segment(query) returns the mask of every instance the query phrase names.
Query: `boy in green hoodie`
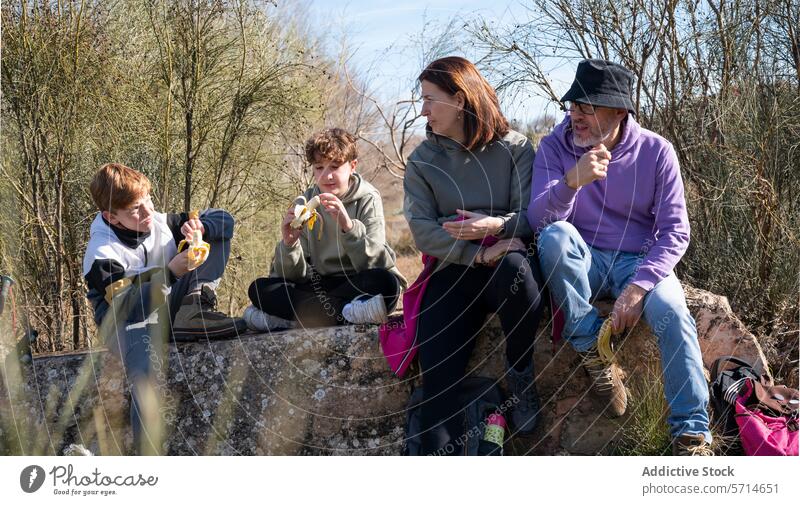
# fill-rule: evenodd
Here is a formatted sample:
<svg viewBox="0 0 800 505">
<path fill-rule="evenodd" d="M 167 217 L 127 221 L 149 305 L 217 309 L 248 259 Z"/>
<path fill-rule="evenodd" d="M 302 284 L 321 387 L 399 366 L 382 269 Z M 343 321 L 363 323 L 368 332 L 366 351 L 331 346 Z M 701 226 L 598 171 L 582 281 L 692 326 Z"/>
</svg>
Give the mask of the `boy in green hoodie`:
<svg viewBox="0 0 800 505">
<path fill-rule="evenodd" d="M 357 159 L 356 138 L 338 127 L 315 134 L 306 143 L 306 157 L 313 170 L 315 184 L 291 204 L 281 226 L 282 239 L 276 247 L 270 277 L 256 279 L 249 287 L 249 296 L 253 306 L 247 308 L 243 316 L 252 330 L 263 331 L 292 327 L 297 323 L 305 327 L 338 325 L 347 323 L 362 324 L 378 324 L 386 321 L 388 313 L 392 311 L 406 282 L 395 265 L 395 253 L 386 243 L 381 196 L 377 189 L 356 173 Z M 290 225 L 295 218 L 295 206 L 309 201 L 319 196 L 319 216 L 311 230 L 306 226 L 296 229 Z"/>
</svg>

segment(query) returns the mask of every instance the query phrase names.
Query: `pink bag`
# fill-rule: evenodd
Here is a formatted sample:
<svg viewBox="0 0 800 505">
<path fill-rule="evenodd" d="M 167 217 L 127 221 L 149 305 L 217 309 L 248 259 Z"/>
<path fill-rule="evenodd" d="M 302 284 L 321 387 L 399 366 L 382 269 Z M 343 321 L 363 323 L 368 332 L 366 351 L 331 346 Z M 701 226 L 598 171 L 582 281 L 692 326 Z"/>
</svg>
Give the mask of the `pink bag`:
<svg viewBox="0 0 800 505">
<path fill-rule="evenodd" d="M 379 329 L 379 338 L 381 347 L 391 369 L 397 377 L 403 377 L 416 354 L 418 346 L 417 341 L 416 321 L 420 311 L 421 303 L 428 280 L 435 269 L 437 258 L 422 254 L 423 269 L 419 276 L 414 282 L 403 294 L 403 316 L 390 319 L 387 323 L 381 325 Z"/>
<path fill-rule="evenodd" d="M 430 276 L 435 270 L 437 258 L 424 254 L 422 256 L 423 269 L 419 276 L 409 288 L 403 293 L 403 316 L 392 318 L 388 322 L 381 325 L 379 329 L 379 339 L 381 347 L 391 369 L 397 377 L 403 377 L 414 358 L 418 349 L 417 334 L 417 320 L 420 312 L 422 299 Z M 497 237 L 488 236 L 477 242 L 481 245 L 488 247 L 498 242 Z M 453 221 L 460 221 L 466 219 L 462 215 Z"/>
<path fill-rule="evenodd" d="M 786 416 L 772 417 L 758 409 L 748 407 L 747 402 L 754 392 L 754 385 L 752 379 L 747 379 L 735 401 L 736 419 L 739 429 L 740 440 L 745 454 L 759 456 L 798 456 L 798 442 L 797 419 L 792 419 Z"/>
</svg>

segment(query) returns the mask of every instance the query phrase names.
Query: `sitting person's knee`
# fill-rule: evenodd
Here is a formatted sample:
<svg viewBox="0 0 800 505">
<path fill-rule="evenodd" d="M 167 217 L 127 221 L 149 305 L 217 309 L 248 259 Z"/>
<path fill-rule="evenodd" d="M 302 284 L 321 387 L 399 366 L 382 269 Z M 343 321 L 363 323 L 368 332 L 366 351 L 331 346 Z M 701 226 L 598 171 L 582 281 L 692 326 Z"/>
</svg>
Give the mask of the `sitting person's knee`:
<svg viewBox="0 0 800 505">
<path fill-rule="evenodd" d="M 536 283 L 536 277 L 534 274 L 533 267 L 524 251 L 512 251 L 505 255 L 497 264 L 494 274 L 498 277 L 498 281 L 500 285 L 518 285 L 528 283 Z"/>
<path fill-rule="evenodd" d="M 540 254 L 561 254 L 571 240 L 578 232 L 572 224 L 565 221 L 556 221 L 542 229 L 537 240 L 537 244 Z"/>
<path fill-rule="evenodd" d="M 496 270 L 498 273 L 507 272 L 511 272 L 515 273 L 530 266 L 527 259 L 525 251 L 510 251 L 502 257 L 500 261 L 497 263 Z"/>
<path fill-rule="evenodd" d="M 248 292 L 248 297 L 252 300 L 257 300 L 259 297 L 259 289 L 261 278 L 255 280 L 249 285 Z"/>
</svg>

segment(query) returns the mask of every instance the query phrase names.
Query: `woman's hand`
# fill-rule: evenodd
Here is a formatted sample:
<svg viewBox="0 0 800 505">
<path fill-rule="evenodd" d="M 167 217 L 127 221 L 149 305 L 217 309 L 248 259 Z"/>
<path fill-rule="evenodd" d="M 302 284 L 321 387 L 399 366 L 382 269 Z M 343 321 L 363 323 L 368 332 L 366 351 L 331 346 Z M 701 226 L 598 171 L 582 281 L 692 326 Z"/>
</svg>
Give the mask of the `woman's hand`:
<svg viewBox="0 0 800 505">
<path fill-rule="evenodd" d="M 294 207 L 294 203 L 288 207 L 287 213 L 283 220 L 281 227 L 282 240 L 287 247 L 292 247 L 296 244 L 300 237 L 302 228 L 298 229 L 293 229 L 289 224 L 295 219 Z"/>
<path fill-rule="evenodd" d="M 508 253 L 514 251 L 526 252 L 526 247 L 523 241 L 517 237 L 512 239 L 506 239 L 498 241 L 497 243 L 484 249 L 483 253 L 478 255 L 482 264 L 488 266 L 494 266 Z"/>
<path fill-rule="evenodd" d="M 320 202 L 328 214 L 332 216 L 337 222 L 340 228 L 344 232 L 349 232 L 353 227 L 353 223 L 340 199 L 336 196 L 330 193 L 323 193 L 319 195 Z"/>
<path fill-rule="evenodd" d="M 451 221 L 443 223 L 443 227 L 453 238 L 463 240 L 476 240 L 495 235 L 502 227 L 504 223 L 503 219 L 465 210 L 457 209 L 456 212 L 466 219 L 459 221 Z"/>
</svg>

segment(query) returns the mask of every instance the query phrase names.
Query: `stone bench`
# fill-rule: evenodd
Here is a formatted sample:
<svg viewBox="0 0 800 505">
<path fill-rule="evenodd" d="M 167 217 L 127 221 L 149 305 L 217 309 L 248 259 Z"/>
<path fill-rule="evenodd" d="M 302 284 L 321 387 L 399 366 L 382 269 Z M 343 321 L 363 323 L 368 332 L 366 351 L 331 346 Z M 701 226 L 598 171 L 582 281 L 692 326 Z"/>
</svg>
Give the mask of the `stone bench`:
<svg viewBox="0 0 800 505">
<path fill-rule="evenodd" d="M 222 454 L 226 455 L 313 454 L 401 455 L 404 442 L 405 406 L 413 386 L 420 381 L 416 366 L 403 381 L 392 376 L 378 346 L 377 327 L 337 327 L 249 335 L 233 340 L 168 346 L 166 365 L 158 362 L 155 384 L 162 397 L 165 454 Z M 40 356 L 21 368 L 21 379 L 9 379 L 10 388 L 0 383 L 0 430 L 0 452 L 60 454 L 69 442 L 82 443 L 96 453 L 111 454 L 128 453 L 132 440 L 128 423 L 129 399 L 119 361 L 102 349 L 94 352 Z M 512 437 L 507 448 L 512 454 L 608 454 L 625 434 L 630 415 L 612 421 L 603 417 L 587 392 L 589 382 L 569 344 L 551 344 L 549 325 L 543 324 L 536 339 L 534 356 L 543 411 L 536 433 L 529 438 Z M 698 326 L 705 367 L 720 355 L 733 354 L 766 364 L 756 340 L 733 314 L 725 298 L 687 287 L 687 299 Z M 641 376 L 657 381 L 660 369 L 655 339 L 642 322 L 629 335 L 617 353 L 630 382 Z M 495 318 L 490 319 L 481 334 L 469 366 L 470 374 L 499 378 L 503 377 L 503 335 Z"/>
</svg>

